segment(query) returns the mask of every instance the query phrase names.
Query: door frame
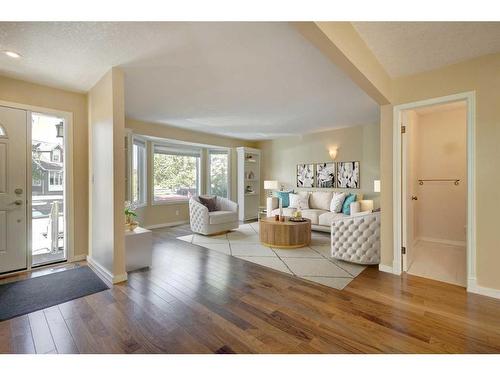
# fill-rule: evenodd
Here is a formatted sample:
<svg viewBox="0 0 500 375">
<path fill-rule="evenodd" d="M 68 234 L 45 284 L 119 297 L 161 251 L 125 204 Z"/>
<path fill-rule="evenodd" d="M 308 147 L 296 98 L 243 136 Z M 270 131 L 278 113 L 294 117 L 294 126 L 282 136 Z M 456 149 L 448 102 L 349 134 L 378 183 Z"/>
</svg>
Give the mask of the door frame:
<svg viewBox="0 0 500 375">
<path fill-rule="evenodd" d="M 71 262 L 76 261 L 74 253 L 74 222 L 73 157 L 73 113 L 61 110 L 0 100 L 0 106 L 27 111 L 27 120 L 31 122 L 31 115 L 33 112 L 42 114 L 53 115 L 64 119 L 64 124 L 65 172 L 64 182 L 65 196 L 65 238 L 66 260 L 58 263 Z M 27 162 L 32 160 L 31 137 L 31 128 L 30 123 L 27 123 L 27 138 L 26 153 L 28 157 L 26 166 L 27 170 L 26 193 L 27 200 L 26 209 L 26 219 L 31 221 L 31 197 L 32 191 L 30 182 L 32 178 L 31 169 Z M 5 274 L 1 276 L 29 271 L 34 268 L 38 269 L 46 266 L 50 267 L 54 264 L 43 265 L 32 267 L 31 228 L 31 224 L 27 225 L 26 231 L 27 239 L 27 247 L 26 251 L 27 257 L 27 269 Z"/>
<path fill-rule="evenodd" d="M 402 275 L 402 231 L 403 225 L 402 218 L 406 219 L 406 212 L 402 201 L 403 193 L 406 189 L 406 179 L 402 179 L 403 173 L 402 169 L 404 157 L 403 141 L 401 135 L 402 112 L 408 110 L 429 106 L 465 100 L 467 108 L 467 219 L 466 259 L 467 269 L 467 291 L 474 290 L 476 283 L 476 209 L 475 162 L 476 158 L 475 143 L 475 112 L 476 108 L 475 91 L 461 93 L 402 104 L 394 106 L 393 111 L 393 230 L 393 257 L 392 274 Z"/>
</svg>

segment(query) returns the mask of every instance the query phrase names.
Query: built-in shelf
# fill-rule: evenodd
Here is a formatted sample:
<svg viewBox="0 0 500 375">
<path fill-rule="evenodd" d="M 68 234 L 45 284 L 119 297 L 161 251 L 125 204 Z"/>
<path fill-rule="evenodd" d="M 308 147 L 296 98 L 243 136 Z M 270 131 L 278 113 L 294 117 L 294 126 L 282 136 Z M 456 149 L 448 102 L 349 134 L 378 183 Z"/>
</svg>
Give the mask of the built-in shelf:
<svg viewBox="0 0 500 375">
<path fill-rule="evenodd" d="M 239 219 L 243 221 L 258 218 L 260 199 L 260 169 L 261 157 L 260 150 L 252 148 L 242 147 L 237 147 L 238 182 L 238 193 Z M 254 191 L 251 192 L 247 192 L 247 187 Z M 250 172 L 253 178 L 247 178 Z M 249 155 L 251 155 L 251 160 L 247 159 Z"/>
</svg>

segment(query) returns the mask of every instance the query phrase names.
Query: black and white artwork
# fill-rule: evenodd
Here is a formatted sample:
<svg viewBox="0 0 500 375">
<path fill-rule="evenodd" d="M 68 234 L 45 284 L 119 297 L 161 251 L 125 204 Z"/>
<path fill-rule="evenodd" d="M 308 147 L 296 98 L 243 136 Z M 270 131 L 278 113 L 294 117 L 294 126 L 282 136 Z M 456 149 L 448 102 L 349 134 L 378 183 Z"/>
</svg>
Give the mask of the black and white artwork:
<svg viewBox="0 0 500 375">
<path fill-rule="evenodd" d="M 332 162 L 328 163 L 320 163 L 316 164 L 316 187 L 321 188 L 331 188 L 335 187 L 335 163 Z"/>
<path fill-rule="evenodd" d="M 339 162 L 337 166 L 337 188 L 351 188 L 356 189 L 360 188 L 360 163 L 356 161 L 351 162 Z"/>
<path fill-rule="evenodd" d="M 300 188 L 309 188 L 314 187 L 314 164 L 298 164 L 297 167 L 297 187 Z"/>
</svg>

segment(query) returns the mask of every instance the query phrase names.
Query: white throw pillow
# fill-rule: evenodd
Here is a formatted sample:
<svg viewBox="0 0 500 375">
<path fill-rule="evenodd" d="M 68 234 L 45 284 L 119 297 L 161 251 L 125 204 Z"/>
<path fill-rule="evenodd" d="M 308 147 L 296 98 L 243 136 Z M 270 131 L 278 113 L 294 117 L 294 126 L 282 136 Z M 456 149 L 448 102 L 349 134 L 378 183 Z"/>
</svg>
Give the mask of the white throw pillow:
<svg viewBox="0 0 500 375">
<path fill-rule="evenodd" d="M 326 191 L 315 191 L 310 194 L 309 204 L 312 209 L 329 210 L 332 198 L 332 192 L 330 191 L 324 192 Z"/>
<path fill-rule="evenodd" d="M 309 209 L 309 197 L 308 195 L 300 194 L 295 194 L 291 193 L 290 195 L 289 193 L 289 208 L 295 208 L 301 210 L 305 209 Z"/>
<path fill-rule="evenodd" d="M 330 211 L 336 213 L 340 213 L 342 209 L 343 204 L 346 197 L 346 193 L 340 193 L 336 192 L 333 196 L 330 205 Z"/>
</svg>

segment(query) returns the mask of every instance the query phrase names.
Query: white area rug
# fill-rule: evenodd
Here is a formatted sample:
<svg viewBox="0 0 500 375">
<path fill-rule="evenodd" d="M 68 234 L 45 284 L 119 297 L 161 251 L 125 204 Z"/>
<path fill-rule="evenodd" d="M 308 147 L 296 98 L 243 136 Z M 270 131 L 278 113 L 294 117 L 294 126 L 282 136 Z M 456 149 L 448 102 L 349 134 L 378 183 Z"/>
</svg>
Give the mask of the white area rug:
<svg viewBox="0 0 500 375">
<path fill-rule="evenodd" d="M 307 247 L 295 249 L 279 249 L 266 247 L 260 244 L 258 232 L 259 228 L 259 222 L 243 224 L 238 229 L 223 235 L 215 236 L 205 236 L 196 234 L 178 237 L 178 239 L 229 255 L 283 272 L 340 290 L 346 286 L 366 268 L 364 266 L 337 260 L 330 257 L 330 234 L 313 231 L 311 244 Z"/>
</svg>

